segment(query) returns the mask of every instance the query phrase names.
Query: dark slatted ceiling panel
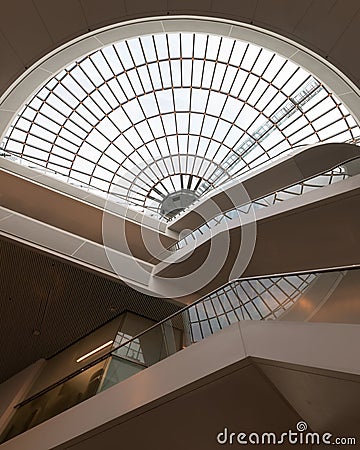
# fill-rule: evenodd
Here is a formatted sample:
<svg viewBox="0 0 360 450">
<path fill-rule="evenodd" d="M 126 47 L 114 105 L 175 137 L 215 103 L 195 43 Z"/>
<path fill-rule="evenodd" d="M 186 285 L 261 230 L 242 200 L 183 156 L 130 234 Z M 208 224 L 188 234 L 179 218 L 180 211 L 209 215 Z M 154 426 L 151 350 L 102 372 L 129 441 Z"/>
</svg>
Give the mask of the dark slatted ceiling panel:
<svg viewBox="0 0 360 450">
<path fill-rule="evenodd" d="M 179 309 L 177 305 L 167 301 L 145 295 L 115 281 L 35 250 L 10 240 L 0 238 L 0 383 L 40 358 L 48 358 L 118 315 L 127 310 L 137 313 L 156 321 L 163 319 Z M 41 331 L 38 336 L 35 330 Z"/>
</svg>

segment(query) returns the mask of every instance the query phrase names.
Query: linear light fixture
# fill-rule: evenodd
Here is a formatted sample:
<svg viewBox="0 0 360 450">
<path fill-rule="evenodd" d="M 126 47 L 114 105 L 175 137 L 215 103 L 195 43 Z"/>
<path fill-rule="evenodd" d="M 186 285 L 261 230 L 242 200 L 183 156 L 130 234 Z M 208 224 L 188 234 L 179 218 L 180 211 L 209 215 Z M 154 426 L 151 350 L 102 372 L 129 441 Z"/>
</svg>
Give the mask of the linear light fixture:
<svg viewBox="0 0 360 450">
<path fill-rule="evenodd" d="M 115 341 L 111 340 L 107 342 L 93 350 L 87 353 L 76 360 L 77 364 L 78 363 L 89 357 L 107 347 L 113 343 Z"/>
</svg>

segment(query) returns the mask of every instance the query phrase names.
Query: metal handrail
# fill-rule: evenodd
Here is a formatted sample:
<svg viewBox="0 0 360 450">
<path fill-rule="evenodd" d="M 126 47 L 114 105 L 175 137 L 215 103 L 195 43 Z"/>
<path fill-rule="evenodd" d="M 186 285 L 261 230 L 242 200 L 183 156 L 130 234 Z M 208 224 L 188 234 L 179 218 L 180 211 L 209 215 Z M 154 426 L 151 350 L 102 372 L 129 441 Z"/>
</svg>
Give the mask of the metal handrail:
<svg viewBox="0 0 360 450">
<path fill-rule="evenodd" d="M 103 355 L 88 363 L 81 368 L 64 377 L 33 395 L 15 405 L 15 409 L 27 404 L 39 397 L 52 390 L 67 381 L 73 378 L 99 363 L 110 357 L 114 352 L 139 338 L 150 331 L 164 324 L 173 318 L 184 313 L 191 308 L 206 300 L 209 297 L 229 285 L 235 282 L 242 281 L 258 280 L 268 278 L 291 276 L 314 273 L 326 273 L 344 270 L 355 270 L 360 268 L 360 262 L 359 264 L 348 266 L 340 266 L 329 268 L 322 268 L 309 271 L 308 270 L 285 273 L 267 274 L 259 276 L 254 276 L 241 278 L 237 278 L 228 282 L 220 288 L 216 288 L 205 296 L 201 298 L 173 313 L 166 318 L 139 333 L 133 337 L 107 352 Z"/>
</svg>

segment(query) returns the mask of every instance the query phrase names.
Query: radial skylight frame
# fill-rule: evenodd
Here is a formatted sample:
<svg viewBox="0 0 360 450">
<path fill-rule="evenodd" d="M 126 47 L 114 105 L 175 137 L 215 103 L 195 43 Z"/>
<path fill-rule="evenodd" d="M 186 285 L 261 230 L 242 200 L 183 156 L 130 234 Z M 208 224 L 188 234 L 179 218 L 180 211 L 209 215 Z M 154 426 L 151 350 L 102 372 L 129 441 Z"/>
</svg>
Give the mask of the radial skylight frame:
<svg viewBox="0 0 360 450">
<path fill-rule="evenodd" d="M 114 181 L 112 174 L 116 167 L 106 173 L 106 165 L 101 168 L 102 153 L 93 167 L 90 179 L 71 176 L 69 182 L 82 183 L 89 189 L 86 181 L 90 181 L 90 187 L 105 195 L 111 191 L 113 199 L 157 212 L 162 198 L 170 193 L 183 188 L 188 189 L 196 188 L 198 195 L 202 195 L 212 188 L 238 175 L 248 169 L 257 165 L 249 158 L 256 155 L 256 151 L 249 152 L 245 147 L 241 165 L 236 161 L 239 143 L 249 147 L 252 141 L 256 141 L 258 155 L 256 161 L 266 160 L 272 149 L 263 145 L 269 134 L 269 126 L 277 119 L 279 132 L 283 142 L 277 142 L 279 148 L 270 155 L 272 157 L 294 146 L 317 142 L 321 139 L 327 141 L 339 139 L 338 135 L 344 132 L 341 140 L 354 141 L 359 134 L 359 130 L 355 120 L 344 106 L 340 106 L 334 95 L 310 74 L 306 75 L 307 81 L 303 78 L 300 84 L 310 86 L 309 96 L 320 90 L 325 99 L 330 100 L 328 114 L 334 114 L 334 118 L 330 120 L 331 126 L 341 121 L 343 128 L 334 133 L 325 135 L 326 126 L 321 125 L 321 118 L 314 114 L 316 107 L 315 97 L 319 100 L 319 92 L 306 103 L 306 112 L 311 118 L 299 128 L 311 127 L 312 133 L 306 142 L 303 135 L 300 141 L 295 139 L 298 129 L 293 129 L 296 122 L 301 120 L 303 114 L 297 110 L 286 118 L 286 122 L 280 116 L 281 109 L 294 103 L 294 108 L 300 109 L 303 99 L 295 97 L 305 93 L 297 85 L 293 84 L 293 90 L 289 87 L 303 69 L 286 62 L 281 56 L 273 56 L 269 51 L 232 38 L 200 33 L 195 36 L 192 32 L 175 33 L 159 35 L 160 34 L 147 35 L 141 38 L 134 38 L 97 50 L 89 56 L 84 57 L 64 70 L 54 79 L 47 82 L 35 99 L 30 100 L 13 124 L 13 130 L 17 130 L 19 136 L 14 138 L 16 133 L 7 133 L 7 142 L 4 146 L 4 151 L 14 157 L 23 156 L 24 163 L 31 153 L 26 153 L 31 145 L 39 146 L 38 133 L 30 131 L 40 123 L 32 123 L 28 130 L 24 124 L 26 113 L 29 121 L 33 121 L 31 114 L 39 115 L 40 108 L 46 108 L 49 102 L 48 98 L 52 95 L 52 104 L 56 107 L 58 91 L 64 90 L 67 85 L 64 80 L 70 81 L 76 70 L 82 71 L 84 65 L 91 65 L 92 61 L 111 51 L 116 52 L 116 46 L 122 47 L 121 58 L 123 65 L 120 69 L 117 79 L 122 77 L 121 88 L 127 83 L 129 89 L 133 89 L 133 100 L 122 102 L 122 111 L 126 113 L 127 105 L 132 101 L 138 103 L 138 108 L 152 95 L 157 98 L 165 95 L 172 96 L 174 109 L 167 111 L 160 108 L 152 114 L 146 114 L 137 123 L 135 109 L 130 113 L 134 116 L 129 127 L 121 128 L 119 137 L 107 137 L 110 147 L 115 140 L 122 137 L 122 145 L 117 145 L 117 151 L 124 150 L 124 142 L 133 143 L 141 134 L 136 131 L 140 124 L 144 125 L 142 133 L 152 135 L 149 142 L 143 137 L 144 142 L 130 151 L 120 163 L 122 167 L 127 166 L 127 173 L 121 174 L 121 179 L 117 179 L 117 188 L 109 184 Z M 242 54 L 243 63 L 241 73 L 245 78 L 245 82 L 242 86 L 242 91 L 246 90 L 246 84 L 251 78 L 253 83 L 243 100 L 242 107 L 243 112 L 251 102 L 251 97 L 257 97 L 246 113 L 248 117 L 251 111 L 258 111 L 251 122 L 243 126 L 242 135 L 235 146 L 225 142 L 226 137 L 218 138 L 215 133 L 221 134 L 221 126 L 232 125 L 233 131 L 241 129 L 222 112 L 230 98 L 234 102 L 238 95 L 232 90 L 240 71 L 230 81 L 226 78 L 229 71 L 236 71 L 238 66 L 231 59 L 236 45 L 246 49 Z M 176 99 L 177 90 L 181 89 L 183 94 L 200 97 L 207 93 L 205 83 L 187 85 L 185 78 L 201 72 L 194 69 L 196 64 L 202 64 L 202 78 L 210 75 L 211 71 L 205 70 L 205 66 L 213 67 L 212 80 L 216 79 L 218 67 L 223 71 L 223 77 L 218 80 L 218 89 L 213 88 L 207 101 L 214 103 L 213 108 L 219 108 L 221 95 L 226 97 L 221 113 L 215 109 L 199 110 L 191 107 L 190 99 L 187 108 L 177 108 L 177 103 L 182 101 Z M 115 78 L 104 77 L 99 79 L 100 85 L 94 84 L 91 93 L 92 98 L 97 98 L 97 106 L 89 101 L 93 108 L 83 103 L 90 97 L 87 92 L 84 98 L 78 98 L 76 107 L 88 108 L 88 120 L 99 105 L 103 110 L 103 117 L 94 122 L 88 121 L 88 137 L 93 133 L 102 132 L 102 124 L 109 121 L 109 114 L 120 109 L 116 104 L 110 105 L 110 97 L 103 96 L 101 89 L 109 89 L 110 83 L 117 84 Z M 76 132 L 70 140 L 66 129 L 73 130 L 83 121 L 72 108 L 66 123 L 58 125 L 60 131 L 54 133 L 57 139 L 53 142 L 46 138 L 45 130 L 41 130 L 42 146 L 53 149 L 57 141 L 62 142 L 64 153 L 75 142 L 80 143 L 81 139 L 77 141 Z M 265 74 L 274 58 L 281 60 L 284 65 L 292 66 L 292 73 L 284 77 L 282 85 L 276 86 L 275 79 L 281 77 L 282 73 L 275 75 L 259 94 L 258 88 L 260 84 L 265 83 Z M 66 175 L 71 175 L 76 158 L 67 161 L 64 157 L 60 163 L 52 149 L 42 161 L 51 171 L 56 167 L 58 172 L 63 170 L 62 165 L 68 165 Z M 153 59 L 134 61 L 146 53 L 141 46 L 145 40 L 155 42 Z M 150 91 L 141 86 L 142 92 L 136 90 L 146 81 L 146 73 L 154 72 L 157 66 L 159 75 L 156 88 L 154 78 Z M 194 132 L 193 128 L 200 125 L 199 117 L 203 124 L 206 120 L 217 124 L 212 132 Z M 181 67 L 187 66 L 192 70 L 170 71 L 169 79 L 171 83 L 167 85 L 163 75 L 165 65 Z M 198 41 L 207 40 L 205 48 L 206 61 L 195 50 Z M 175 124 L 173 132 L 167 132 L 164 122 L 180 116 L 181 120 L 174 120 Z M 273 89 L 273 96 L 260 108 L 259 103 L 265 92 Z M 262 70 L 256 73 L 256 64 L 260 67 L 259 62 L 260 55 L 267 55 L 268 64 L 262 64 Z M 193 153 L 189 153 L 190 140 L 203 143 Z M 274 100 L 282 89 L 286 89 L 282 99 L 278 98 L 275 111 Z M 171 153 L 172 146 L 181 140 L 186 144 L 178 146 L 177 151 Z M 74 94 L 82 87 L 73 83 Z M 19 142 L 25 142 L 23 150 L 19 152 Z M 94 148 L 94 143 L 89 139 L 85 144 Z M 133 56 L 126 55 L 126 48 L 132 50 Z M 178 86 L 173 76 L 180 74 Z M 255 55 L 250 62 L 245 60 L 250 55 L 251 60 L 251 52 Z M 158 134 L 159 123 L 165 132 Z M 107 102 L 112 109 L 109 113 L 105 107 Z M 184 43 L 193 41 L 192 49 Z M 178 50 L 172 51 L 174 44 L 178 43 Z M 228 50 L 220 51 L 225 42 Z M 36 101 L 42 102 L 42 107 L 35 106 Z M 32 165 L 38 163 L 33 154 Z M 134 45 L 138 47 L 138 54 L 132 49 Z M 147 128 L 151 121 L 158 124 Z M 25 133 L 26 138 L 21 141 L 21 133 Z M 137 87 L 130 88 L 133 83 L 137 83 Z M 131 161 L 130 156 L 135 154 L 135 158 Z M 12 149 L 9 143 L 18 147 Z M 216 157 L 225 150 L 222 157 Z M 68 102 L 75 100 L 69 96 Z M 258 120 L 266 115 L 266 120 Z M 226 89 L 220 88 L 227 83 Z M 72 120 L 71 116 L 75 117 L 79 120 Z M 90 83 L 83 78 L 83 83 Z M 108 164 L 112 165 L 110 156 Z M 141 77 L 136 75 L 142 71 Z M 129 73 L 135 75 L 131 79 Z M 164 153 L 166 146 L 169 151 Z M 54 86 L 57 81 L 59 87 Z M 112 127 L 108 124 L 107 130 Z M 80 149 L 84 143 L 83 138 Z M 180 36 L 180 40 L 175 37 Z"/>
</svg>

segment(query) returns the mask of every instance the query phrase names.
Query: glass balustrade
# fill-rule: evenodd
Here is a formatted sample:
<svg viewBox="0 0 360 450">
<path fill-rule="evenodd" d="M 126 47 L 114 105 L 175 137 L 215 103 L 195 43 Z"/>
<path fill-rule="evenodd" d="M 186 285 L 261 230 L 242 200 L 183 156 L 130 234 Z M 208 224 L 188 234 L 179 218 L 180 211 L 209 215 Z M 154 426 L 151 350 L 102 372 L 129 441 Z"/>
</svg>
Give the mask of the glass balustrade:
<svg viewBox="0 0 360 450">
<path fill-rule="evenodd" d="M 355 159 L 340 165 L 319 175 L 287 187 L 232 209 L 222 212 L 201 225 L 170 247 L 168 250 L 174 252 L 184 247 L 189 244 L 194 244 L 195 241 L 203 235 L 223 223 L 230 222 L 236 218 L 243 219 L 252 211 L 272 206 L 278 203 L 294 198 L 298 197 L 310 191 L 316 190 L 347 179 L 360 173 L 360 158 Z"/>
<path fill-rule="evenodd" d="M 100 357 L 95 353 L 84 366 L 27 398 L 16 406 L 16 410 L 1 438 L 1 443 L 116 385 L 164 359 L 207 337 L 241 320 L 312 320 L 319 321 L 323 320 L 319 310 L 329 303 L 333 312 L 335 304 L 342 305 L 345 298 L 348 306 L 357 304 L 357 297 L 360 286 L 360 269 L 351 267 L 338 270 L 329 270 L 317 272 L 288 274 L 235 280 L 194 303 L 185 307 L 165 320 L 134 336 L 119 331 L 111 349 Z M 360 323 L 360 317 L 356 318 L 351 309 L 345 311 L 338 307 L 339 316 L 332 316 L 332 322 Z"/>
</svg>

